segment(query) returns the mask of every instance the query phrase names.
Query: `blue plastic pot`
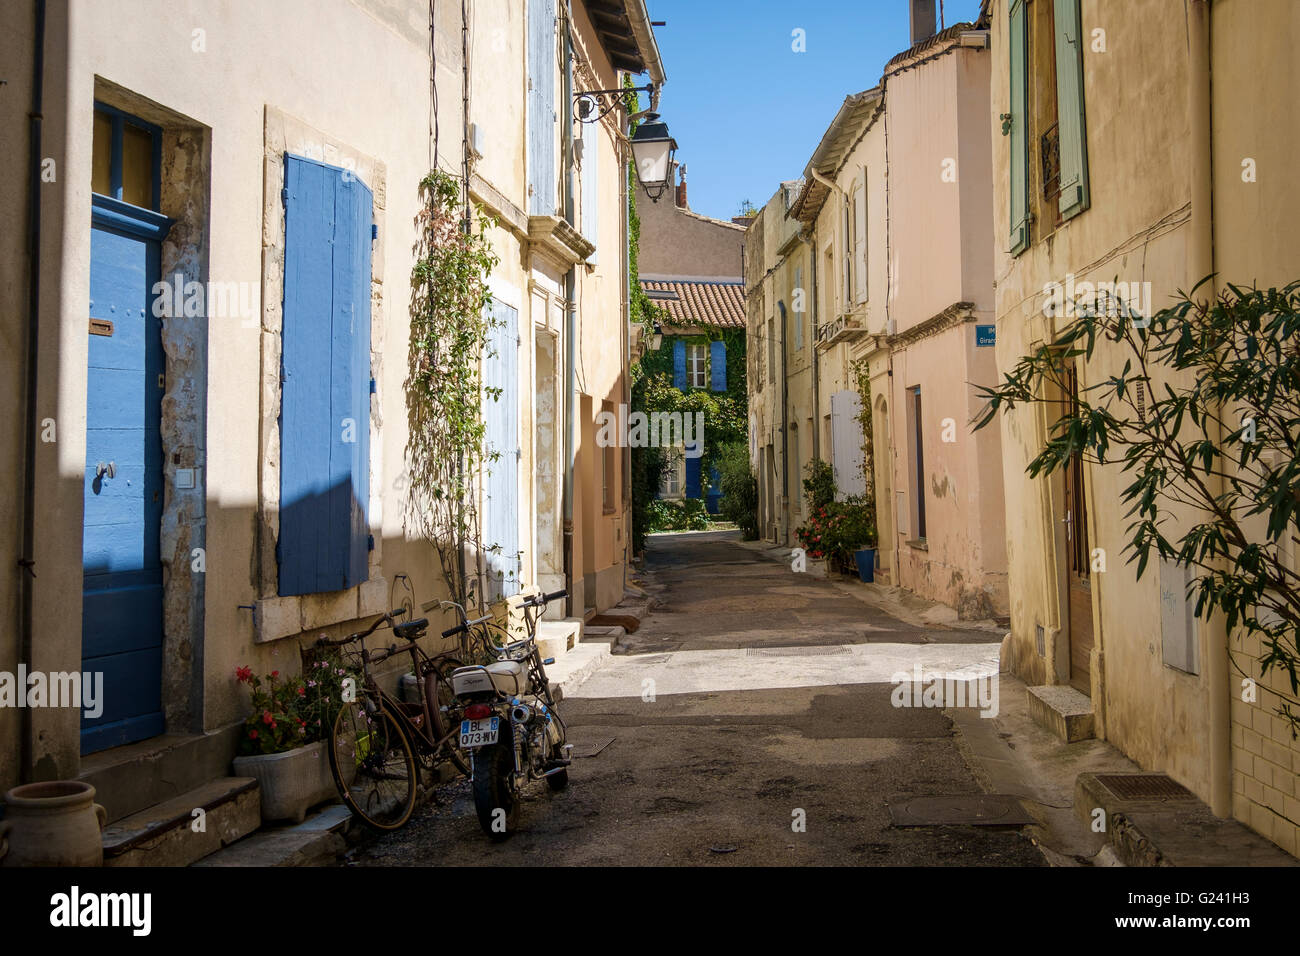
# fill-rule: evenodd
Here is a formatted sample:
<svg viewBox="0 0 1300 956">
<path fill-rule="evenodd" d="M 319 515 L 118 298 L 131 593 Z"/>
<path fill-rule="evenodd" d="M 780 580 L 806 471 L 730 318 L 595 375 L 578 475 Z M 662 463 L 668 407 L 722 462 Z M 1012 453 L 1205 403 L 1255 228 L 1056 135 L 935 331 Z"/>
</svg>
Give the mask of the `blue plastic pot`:
<svg viewBox="0 0 1300 956">
<path fill-rule="evenodd" d="M 875 548 L 861 548 L 854 553 L 860 579 L 863 583 L 870 583 L 874 581 Z"/>
</svg>

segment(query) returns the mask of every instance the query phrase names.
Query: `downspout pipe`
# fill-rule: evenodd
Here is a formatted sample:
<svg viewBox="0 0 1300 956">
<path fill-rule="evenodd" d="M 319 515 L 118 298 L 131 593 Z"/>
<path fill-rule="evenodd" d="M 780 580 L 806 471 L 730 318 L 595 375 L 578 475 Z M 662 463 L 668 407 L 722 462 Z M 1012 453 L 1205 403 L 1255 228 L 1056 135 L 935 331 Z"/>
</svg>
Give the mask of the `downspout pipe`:
<svg viewBox="0 0 1300 956">
<path fill-rule="evenodd" d="M 1187 283 L 1188 289 L 1215 272 L 1213 216 L 1211 60 L 1211 5 L 1209 0 L 1187 0 L 1188 73 L 1188 110 L 1190 134 L 1190 175 L 1191 211 L 1190 234 L 1187 250 Z M 1225 617 L 1217 612 L 1208 620 L 1206 686 L 1210 748 L 1210 808 L 1217 817 L 1232 816 L 1232 777 L 1229 645 Z M 1214 302 L 1217 285 L 1213 277 L 1198 289 L 1194 298 L 1202 303 Z M 1222 426 L 1217 422 L 1210 425 L 1208 438 L 1220 446 L 1223 439 Z M 1215 494 L 1223 493 L 1223 478 L 1211 478 Z"/>
<path fill-rule="evenodd" d="M 574 593 L 574 478 L 576 449 L 573 434 L 575 421 L 576 357 L 575 341 L 577 332 L 576 266 L 571 266 L 565 276 L 566 328 L 565 339 L 565 356 L 564 447 L 565 465 L 563 503 L 563 537 L 566 602 L 569 615 L 575 614 Z M 568 0 L 564 8 L 565 21 L 562 32 L 563 55 L 562 146 L 562 161 L 564 165 L 564 217 L 571 226 L 574 222 L 573 142 L 571 113 L 572 95 L 572 1 Z"/>
<path fill-rule="evenodd" d="M 29 271 L 26 388 L 25 458 L 22 554 L 18 561 L 21 584 L 21 643 L 19 661 L 30 673 L 33 664 L 35 577 L 35 512 L 39 335 L 39 311 L 42 121 L 45 24 L 46 0 L 35 0 L 31 109 L 29 113 L 29 181 L 27 246 Z M 31 782 L 34 771 L 34 750 L 32 708 L 20 708 L 20 751 L 19 770 L 21 782 Z"/>
</svg>

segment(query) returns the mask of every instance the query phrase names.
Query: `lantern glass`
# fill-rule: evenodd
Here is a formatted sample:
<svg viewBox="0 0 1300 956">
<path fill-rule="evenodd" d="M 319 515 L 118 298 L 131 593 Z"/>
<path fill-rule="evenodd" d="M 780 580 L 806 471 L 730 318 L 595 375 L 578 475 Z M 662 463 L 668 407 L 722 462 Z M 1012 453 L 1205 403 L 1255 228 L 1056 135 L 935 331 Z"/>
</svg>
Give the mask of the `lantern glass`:
<svg viewBox="0 0 1300 956">
<path fill-rule="evenodd" d="M 661 192 L 669 183 L 676 144 L 669 134 L 667 125 L 659 120 L 657 114 L 650 114 L 637 129 L 631 140 L 639 181 L 651 196 Z"/>
</svg>

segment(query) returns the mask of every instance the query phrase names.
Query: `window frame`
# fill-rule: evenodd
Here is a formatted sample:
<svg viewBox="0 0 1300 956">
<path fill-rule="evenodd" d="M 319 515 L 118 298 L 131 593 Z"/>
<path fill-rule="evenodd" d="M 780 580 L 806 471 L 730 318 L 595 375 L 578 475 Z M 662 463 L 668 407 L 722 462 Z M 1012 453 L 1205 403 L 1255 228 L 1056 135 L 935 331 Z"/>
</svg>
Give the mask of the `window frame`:
<svg viewBox="0 0 1300 956">
<path fill-rule="evenodd" d="M 108 193 L 96 193 L 130 205 L 156 212 L 160 212 L 161 188 L 162 128 L 137 116 L 96 99 L 93 104 L 93 112 L 104 113 L 111 122 L 110 163 L 110 181 Z M 151 201 L 149 206 L 143 207 L 123 199 L 123 182 L 122 158 L 124 126 L 128 123 L 148 133 L 151 139 Z M 92 113 L 92 158 L 93 154 L 93 117 Z"/>
</svg>

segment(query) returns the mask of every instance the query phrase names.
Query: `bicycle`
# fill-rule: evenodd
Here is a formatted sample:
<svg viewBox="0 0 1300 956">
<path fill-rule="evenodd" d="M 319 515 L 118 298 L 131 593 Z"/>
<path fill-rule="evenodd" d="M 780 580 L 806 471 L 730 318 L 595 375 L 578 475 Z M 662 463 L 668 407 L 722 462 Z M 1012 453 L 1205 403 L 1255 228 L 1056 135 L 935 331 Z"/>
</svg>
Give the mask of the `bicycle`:
<svg viewBox="0 0 1300 956">
<path fill-rule="evenodd" d="M 337 640 L 319 638 L 316 647 L 339 647 L 357 642 L 363 679 L 353 700 L 344 701 L 333 722 L 328 751 L 332 776 L 343 803 L 369 827 L 382 831 L 398 830 L 408 822 L 421 788 L 419 771 L 431 773 L 447 759 L 464 775 L 471 769 L 457 743 L 462 709 L 451 690 L 447 675 L 462 664 L 448 652 L 429 656 L 417 643 L 429 625 L 426 617 L 401 624 L 396 619 L 408 612 L 401 607 L 381 615 L 368 629 Z M 404 703 L 380 688 L 373 676 L 372 667 L 402 652 L 410 654 L 418 702 Z M 386 623 L 403 643 L 372 651 L 365 647 L 365 640 Z M 443 633 L 450 638 L 457 628 Z"/>
</svg>

